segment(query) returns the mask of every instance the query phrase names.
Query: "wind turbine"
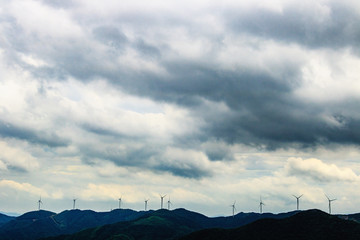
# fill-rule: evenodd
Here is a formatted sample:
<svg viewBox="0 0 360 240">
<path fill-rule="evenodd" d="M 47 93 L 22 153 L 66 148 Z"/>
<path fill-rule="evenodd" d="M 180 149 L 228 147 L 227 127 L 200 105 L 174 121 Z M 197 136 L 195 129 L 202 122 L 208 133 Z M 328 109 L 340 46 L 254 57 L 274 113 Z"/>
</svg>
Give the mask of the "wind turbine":
<svg viewBox="0 0 360 240">
<path fill-rule="evenodd" d="M 163 209 L 163 200 L 165 196 L 166 198 L 166 195 L 163 196 L 159 194 L 161 198 L 161 209 Z"/>
<path fill-rule="evenodd" d="M 234 203 L 231 205 L 230 205 L 232 208 L 232 216 L 234 217 L 235 212 L 236 208 L 235 206 L 236 202 L 235 200 Z"/>
<path fill-rule="evenodd" d="M 38 201 L 38 208 L 39 212 L 41 208 L 41 204 L 43 204 L 43 203 L 41 199 L 41 195 L 40 198 Z"/>
<path fill-rule="evenodd" d="M 326 194 L 325 196 L 327 197 L 329 204 L 329 214 L 331 214 L 331 202 L 336 200 L 338 199 L 330 199 Z"/>
<path fill-rule="evenodd" d="M 259 206 L 260 210 L 260 214 L 262 214 L 262 206 L 266 205 L 262 202 L 262 199 L 260 195 L 260 201 Z"/>
<path fill-rule="evenodd" d="M 170 210 L 170 208 L 171 204 L 172 204 L 170 200 L 170 195 L 169 198 L 167 202 L 168 206 L 168 210 Z"/>
<path fill-rule="evenodd" d="M 292 195 L 296 198 L 297 202 L 297 210 L 299 210 L 299 200 L 303 195 L 303 194 L 299 196 Z"/>
<path fill-rule="evenodd" d="M 76 204 L 76 200 L 78 200 L 74 198 L 73 201 L 73 209 L 75 209 Z"/>
<path fill-rule="evenodd" d="M 118 199 L 119 201 L 119 209 L 121 209 L 122 196 Z"/>
<path fill-rule="evenodd" d="M 149 199 L 145 199 L 145 211 L 147 211 L 147 206 Z"/>
</svg>

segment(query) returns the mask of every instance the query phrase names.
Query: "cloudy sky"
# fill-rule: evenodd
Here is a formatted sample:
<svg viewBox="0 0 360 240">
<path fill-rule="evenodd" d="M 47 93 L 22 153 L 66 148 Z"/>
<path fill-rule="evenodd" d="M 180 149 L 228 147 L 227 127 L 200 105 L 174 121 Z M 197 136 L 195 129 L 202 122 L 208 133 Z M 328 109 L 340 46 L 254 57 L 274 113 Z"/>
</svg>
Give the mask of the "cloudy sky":
<svg viewBox="0 0 360 240">
<path fill-rule="evenodd" d="M 236 200 L 237 211 L 257 212 L 260 195 L 266 204 L 264 211 L 277 213 L 296 209 L 296 200 L 292 195 L 304 194 L 300 202 L 301 209 L 318 208 L 327 212 L 327 195 L 338 200 L 333 203 L 333 213 L 360 212 L 360 110 L 360 3 L 356 0 L 250 1 L 228 0 L 224 1 L 114 0 L 95 1 L 79 0 L 0 0 L 0 211 L 22 213 L 37 209 L 37 201 L 41 195 L 44 209 L 59 212 L 72 207 L 72 198 L 78 198 L 77 208 L 107 211 L 118 206 L 117 199 L 122 196 L 124 208 L 143 210 L 145 198 L 150 198 L 149 207 L 157 210 L 160 205 L 159 193 L 170 196 L 174 208 L 182 207 L 211 216 L 231 214 L 231 204 Z"/>
</svg>

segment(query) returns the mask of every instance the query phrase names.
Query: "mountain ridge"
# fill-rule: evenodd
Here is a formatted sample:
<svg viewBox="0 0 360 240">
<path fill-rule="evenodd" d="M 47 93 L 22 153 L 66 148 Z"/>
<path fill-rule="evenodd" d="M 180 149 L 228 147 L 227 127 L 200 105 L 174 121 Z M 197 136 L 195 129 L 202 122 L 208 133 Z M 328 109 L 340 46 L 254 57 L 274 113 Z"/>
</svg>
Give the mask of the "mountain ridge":
<svg viewBox="0 0 360 240">
<path fill-rule="evenodd" d="M 360 224 L 354 221 L 349 221 L 326 213 L 316 209 L 303 211 L 287 218 L 279 219 L 271 219 L 267 218 L 261 219 L 247 225 L 233 229 L 206 229 L 191 233 L 188 235 L 182 237 L 178 240 L 198 240 L 202 239 L 213 240 L 219 239 L 226 240 L 250 240 L 254 239 L 261 240 L 298 240 L 302 239 L 313 240 L 336 240 L 341 239 L 352 240 L 356 240 L 360 239 Z"/>
<path fill-rule="evenodd" d="M 0 235 L 2 240 L 13 240 L 17 239 L 32 240 L 43 238 L 58 240 L 66 239 L 83 239 L 77 235 L 83 236 L 87 234 L 96 236 L 99 232 L 104 236 L 113 234 L 124 236 L 137 236 L 133 239 L 151 239 L 146 237 L 145 233 L 158 239 L 175 239 L 205 229 L 235 229 L 258 221 L 264 219 L 280 220 L 289 218 L 300 213 L 311 211 L 293 211 L 279 214 L 265 213 L 261 214 L 252 212 L 248 213 L 240 212 L 234 216 L 214 217 L 208 217 L 200 213 L 180 208 L 170 211 L 165 209 L 145 211 L 136 211 L 129 209 L 116 209 L 109 212 L 97 212 L 90 210 L 66 210 L 60 213 L 56 213 L 44 210 L 29 212 L 15 218 L 0 226 Z M 360 222 L 360 214 L 332 216 L 338 219 L 344 219 L 353 220 L 353 222 Z M 321 211 L 314 215 L 327 214 Z"/>
</svg>

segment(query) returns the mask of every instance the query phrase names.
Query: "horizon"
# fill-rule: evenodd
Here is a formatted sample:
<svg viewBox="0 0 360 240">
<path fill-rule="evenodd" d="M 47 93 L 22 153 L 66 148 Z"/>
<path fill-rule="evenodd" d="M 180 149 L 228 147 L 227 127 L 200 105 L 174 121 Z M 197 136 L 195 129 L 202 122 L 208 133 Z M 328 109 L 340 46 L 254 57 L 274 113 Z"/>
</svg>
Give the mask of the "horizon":
<svg viewBox="0 0 360 240">
<path fill-rule="evenodd" d="M 305 194 L 300 203 L 300 209 L 316 208 L 326 212 L 328 207 L 325 195 L 337 199 L 332 206 L 332 213 L 358 212 L 360 202 L 360 175 L 360 67 L 360 2 L 353 0 L 283 0 L 271 1 L 223 0 L 190 1 L 156 0 L 93 1 L 79 0 L 0 0 L 0 203 L 7 212 L 26 212 L 37 207 L 39 196 L 43 199 L 43 207 L 56 211 L 73 206 L 70 198 L 79 198 L 75 206 L 102 211 L 118 207 L 116 199 L 124 197 L 123 208 L 143 209 L 142 199 L 150 197 L 149 208 L 160 207 L 159 193 L 170 196 L 174 206 L 195 209 L 210 217 L 231 212 L 230 206 L 236 198 L 237 210 L 258 211 L 259 196 L 265 201 L 264 211 L 277 212 L 297 208 L 292 195 Z"/>
<path fill-rule="evenodd" d="M 4 214 L 8 216 L 20 216 L 27 213 L 31 212 L 42 211 L 54 212 L 54 213 L 58 214 L 65 211 L 69 211 L 76 210 L 83 211 L 106 212 L 110 212 L 116 210 L 130 210 L 138 212 L 156 211 L 161 210 L 166 210 L 171 211 L 179 209 L 185 209 L 185 210 L 198 213 L 208 217 L 231 217 L 232 215 L 232 209 L 230 214 L 228 215 L 225 214 L 227 213 L 215 215 L 207 215 L 207 214 L 200 211 L 198 211 L 194 209 L 188 209 L 184 207 L 179 207 L 171 209 L 166 208 L 168 207 L 158 208 L 150 208 L 152 209 L 147 208 L 147 210 L 143 209 L 127 208 L 120 207 L 122 208 L 116 207 L 118 208 L 112 208 L 108 210 L 97 210 L 89 208 L 71 208 L 55 211 L 54 211 L 50 209 L 41 208 L 36 210 L 31 210 L 21 213 L 9 213 L 13 215 L 9 215 L 5 213 L 7 212 L 0 211 L 0 213 Z M 278 212 L 264 211 L 261 213 L 260 210 L 256 211 L 248 211 L 244 210 L 240 211 L 235 210 L 235 214 L 233 215 L 236 215 L 240 213 L 248 213 L 267 214 L 279 214 L 299 211 L 318 210 L 327 213 L 331 215 L 346 215 L 360 213 L 360 212 L 338 213 L 329 213 L 329 210 L 325 210 L 317 208 L 311 208 L 303 209 L 299 208 L 301 209 L 285 210 Z M 231 210 L 233 205 L 228 205 L 231 207 Z M 233 204 L 236 206 L 236 203 Z"/>
<path fill-rule="evenodd" d="M 162 210 L 169 211 L 184 210 L 190 212 L 191 212 L 202 215 L 209 218 L 216 218 L 218 217 L 231 218 L 233 217 L 232 213 L 229 215 L 222 215 L 210 216 L 200 212 L 194 210 L 190 210 L 185 208 L 180 208 L 170 209 L 170 210 L 165 208 L 161 209 L 157 209 L 141 210 L 129 209 L 118 208 L 107 211 L 97 211 L 90 209 L 66 209 L 59 212 L 55 212 L 50 210 L 44 209 L 30 211 L 22 213 L 23 214 L 9 215 L 0 211 L 0 213 L 10 217 L 19 217 L 29 213 L 33 213 L 41 211 L 54 213 L 55 215 L 60 214 L 64 212 L 71 211 L 91 211 L 97 213 L 109 213 L 113 211 L 130 210 L 136 212 L 154 212 Z M 278 213 L 268 212 L 262 212 L 264 213 L 249 211 L 243 211 L 235 212 L 234 216 L 236 216 L 240 214 L 252 214 L 265 215 L 269 214 L 274 215 L 278 215 L 296 212 L 305 212 L 315 210 L 320 211 L 329 215 L 338 216 L 346 216 L 351 215 L 360 214 L 360 212 L 346 213 L 329 214 L 329 213 L 317 208 L 311 208 L 309 209 L 295 210 L 279 212 Z"/>
</svg>

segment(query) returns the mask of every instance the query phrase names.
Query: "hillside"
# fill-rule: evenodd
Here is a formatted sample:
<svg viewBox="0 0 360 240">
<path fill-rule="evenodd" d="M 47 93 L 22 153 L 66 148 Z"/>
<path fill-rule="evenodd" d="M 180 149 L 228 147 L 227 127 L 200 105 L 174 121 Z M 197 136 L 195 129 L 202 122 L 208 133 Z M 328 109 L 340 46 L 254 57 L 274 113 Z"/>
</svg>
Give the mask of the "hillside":
<svg viewBox="0 0 360 240">
<path fill-rule="evenodd" d="M 134 239 L 141 240 L 160 239 L 169 240 L 176 239 L 192 232 L 213 227 L 224 228 L 229 228 L 235 226 L 241 226 L 256 219 L 267 217 L 280 218 L 295 214 L 295 212 L 284 214 L 275 215 L 271 214 L 263 214 L 249 213 L 251 214 L 240 213 L 234 217 L 225 217 L 209 218 L 201 214 L 183 209 L 177 209 L 172 211 L 164 210 L 159 210 L 143 216 L 135 221 L 123 222 L 85 230 L 75 234 L 66 236 L 60 236 L 47 239 L 50 240 L 81 240 L 85 239 L 89 240 L 102 239 Z"/>
<path fill-rule="evenodd" d="M 181 238 L 181 240 L 198 240 L 203 239 L 212 240 L 216 240 L 220 239 L 225 240 L 251 240 L 255 239 L 260 240 L 298 240 L 302 239 L 311 240 L 336 240 L 341 239 L 352 240 L 356 240 L 360 239 L 360 225 L 354 221 L 345 220 L 336 216 L 332 216 L 318 210 L 308 210 L 297 214 L 288 218 L 280 219 L 262 219 L 242 227 L 234 229 L 208 229 L 195 232 Z"/>
<path fill-rule="evenodd" d="M 80 210 L 76 210 L 64 211 L 58 214 L 51 212 L 42 210 L 40 211 L 35 211 L 26 213 L 0 226 L 0 232 L 1 240 L 16 240 L 20 239 L 25 240 L 31 240 L 51 236 L 55 236 L 63 234 L 70 234 L 75 233 L 84 229 L 95 227 L 122 221 L 127 221 L 136 219 L 145 214 L 147 212 L 139 212 L 127 209 L 119 209 L 109 212 L 96 212 L 89 210 L 82 211 Z"/>
<path fill-rule="evenodd" d="M 14 219 L 15 219 L 15 217 L 4 215 L 6 214 L 1 214 L 0 212 L 0 226 L 1 226 L 10 221 Z"/>
<path fill-rule="evenodd" d="M 141 240 L 154 239 L 177 239 L 183 237 L 184 240 L 191 239 L 260 239 L 264 236 L 268 239 L 305 239 L 296 236 L 304 236 L 308 239 L 325 239 L 320 236 L 326 236 L 330 239 L 341 234 L 346 237 L 359 236 L 359 225 L 355 220 L 359 219 L 359 214 L 336 216 L 331 216 L 318 210 L 312 210 L 301 212 L 293 212 L 277 214 L 266 213 L 262 214 L 254 213 L 239 213 L 233 217 L 220 217 L 210 218 L 201 214 L 183 209 L 177 209 L 170 211 L 164 209 L 155 211 L 139 212 L 127 209 L 120 209 L 109 212 L 100 212 L 75 210 L 65 211 L 58 214 L 42 210 L 27 213 L 14 219 L 0 227 L 0 235 L 2 240 L 13 240 L 17 239 L 32 240 L 43 238 L 50 240 L 115 239 L 137 239 Z M 353 219 L 354 221 L 345 220 L 340 218 Z M 317 237 L 309 238 L 308 234 Z"/>
</svg>

